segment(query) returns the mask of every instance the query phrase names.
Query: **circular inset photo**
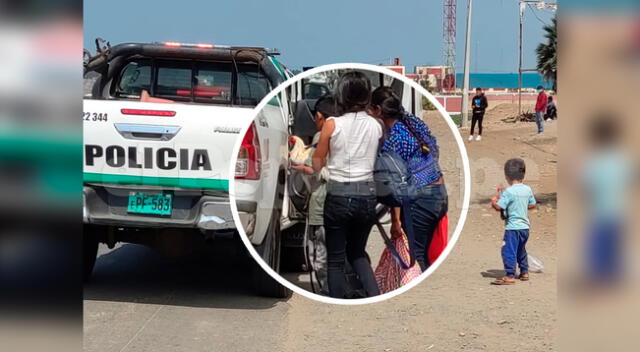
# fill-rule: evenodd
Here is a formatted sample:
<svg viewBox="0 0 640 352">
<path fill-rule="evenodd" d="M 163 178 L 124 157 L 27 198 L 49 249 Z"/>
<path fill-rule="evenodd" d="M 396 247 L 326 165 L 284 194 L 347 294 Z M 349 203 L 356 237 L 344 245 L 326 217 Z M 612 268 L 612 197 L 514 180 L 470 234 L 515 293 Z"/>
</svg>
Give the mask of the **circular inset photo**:
<svg viewBox="0 0 640 352">
<path fill-rule="evenodd" d="M 260 291 L 268 296 L 286 296 L 287 289 L 322 302 L 341 304 L 360 304 L 381 301 L 406 291 L 430 275 L 443 261 L 455 244 L 463 226 L 469 202 L 469 164 L 463 141 L 453 121 L 440 104 L 421 84 L 385 67 L 362 64 L 337 64 L 319 67 L 300 73 L 277 87 L 257 105 L 253 121 L 245 129 L 234 150 L 236 161 L 232 163 L 234 178 L 230 183 L 230 199 L 233 216 L 240 235 L 249 252 L 263 269 Z"/>
</svg>

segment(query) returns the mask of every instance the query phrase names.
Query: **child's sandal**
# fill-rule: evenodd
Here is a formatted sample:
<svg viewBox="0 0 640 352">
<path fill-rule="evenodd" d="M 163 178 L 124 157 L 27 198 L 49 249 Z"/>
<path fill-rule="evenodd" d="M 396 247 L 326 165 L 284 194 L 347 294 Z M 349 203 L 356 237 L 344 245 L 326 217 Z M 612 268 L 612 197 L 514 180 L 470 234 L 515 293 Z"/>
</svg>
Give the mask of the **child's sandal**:
<svg viewBox="0 0 640 352">
<path fill-rule="evenodd" d="M 518 278 L 522 281 L 528 281 L 529 279 L 529 274 L 527 273 L 524 273 L 520 274 Z"/>
<path fill-rule="evenodd" d="M 491 282 L 492 285 L 511 285 L 515 284 L 516 281 L 515 278 L 509 277 L 502 277 L 504 278 L 496 279 L 496 280 Z"/>
</svg>

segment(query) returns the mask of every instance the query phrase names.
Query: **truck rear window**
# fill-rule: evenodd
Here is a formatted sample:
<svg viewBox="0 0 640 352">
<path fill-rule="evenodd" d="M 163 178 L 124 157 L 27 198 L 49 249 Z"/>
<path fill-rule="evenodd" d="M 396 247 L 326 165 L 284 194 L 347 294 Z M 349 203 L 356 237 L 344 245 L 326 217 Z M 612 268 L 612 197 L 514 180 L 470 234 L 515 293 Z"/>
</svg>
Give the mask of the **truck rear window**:
<svg viewBox="0 0 640 352">
<path fill-rule="evenodd" d="M 142 90 L 150 91 L 151 81 L 151 64 L 150 60 L 131 61 L 122 69 L 117 88 L 118 95 L 122 97 L 135 98 L 139 98 Z"/>
<path fill-rule="evenodd" d="M 147 91 L 151 96 L 178 101 L 214 104 L 230 104 L 255 106 L 271 89 L 270 83 L 265 75 L 256 64 L 239 63 L 235 65 L 230 62 L 206 62 L 192 61 L 139 59 L 128 62 L 123 68 L 119 76 L 114 95 L 121 98 L 139 99 L 143 90 Z"/>
</svg>

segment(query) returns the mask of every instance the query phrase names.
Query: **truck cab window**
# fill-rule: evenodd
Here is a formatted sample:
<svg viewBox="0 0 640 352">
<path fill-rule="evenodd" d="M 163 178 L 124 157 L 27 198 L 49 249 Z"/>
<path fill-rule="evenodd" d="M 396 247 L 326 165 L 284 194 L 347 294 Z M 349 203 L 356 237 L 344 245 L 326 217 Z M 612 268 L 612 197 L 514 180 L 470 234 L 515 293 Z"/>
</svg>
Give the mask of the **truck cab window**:
<svg viewBox="0 0 640 352">
<path fill-rule="evenodd" d="M 194 78 L 194 97 L 196 102 L 220 104 L 231 104 L 232 71 L 232 65 L 229 63 L 198 63 Z"/>
<path fill-rule="evenodd" d="M 147 91 L 152 97 L 174 101 L 202 103 L 209 104 L 255 106 L 271 91 L 271 84 L 264 72 L 257 64 L 243 63 L 235 65 L 231 62 L 157 59 L 137 59 L 127 63 L 120 72 L 114 92 L 117 98 L 140 99 L 143 90 Z"/>
<path fill-rule="evenodd" d="M 264 74 L 256 65 L 244 64 L 238 65 L 237 84 L 237 104 L 242 105 L 257 105 L 269 92 L 271 90 L 269 82 L 267 78 Z"/>
<path fill-rule="evenodd" d="M 192 93 L 192 66 L 190 62 L 178 63 L 158 63 L 155 96 L 165 98 L 190 101 Z"/>
<path fill-rule="evenodd" d="M 125 66 L 121 72 L 120 78 L 118 82 L 116 94 L 117 96 L 127 98 L 139 98 L 142 90 L 149 90 L 151 85 L 151 65 L 149 60 L 140 60 L 138 61 L 131 61 Z"/>
</svg>

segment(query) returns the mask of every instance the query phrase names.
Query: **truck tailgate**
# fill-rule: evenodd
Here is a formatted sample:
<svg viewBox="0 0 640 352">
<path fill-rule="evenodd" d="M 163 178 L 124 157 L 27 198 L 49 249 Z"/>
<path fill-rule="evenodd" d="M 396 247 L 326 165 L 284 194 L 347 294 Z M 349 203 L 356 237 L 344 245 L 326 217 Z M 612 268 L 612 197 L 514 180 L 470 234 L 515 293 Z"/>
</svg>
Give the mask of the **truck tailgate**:
<svg viewBox="0 0 640 352">
<path fill-rule="evenodd" d="M 242 128 L 249 124 L 253 116 L 253 110 L 249 108 L 210 105 L 173 103 L 169 104 L 139 102 L 135 101 L 95 100 L 85 99 L 83 108 L 84 150 L 84 183 L 147 185 L 174 188 L 228 190 L 229 174 L 232 150 Z"/>
</svg>

